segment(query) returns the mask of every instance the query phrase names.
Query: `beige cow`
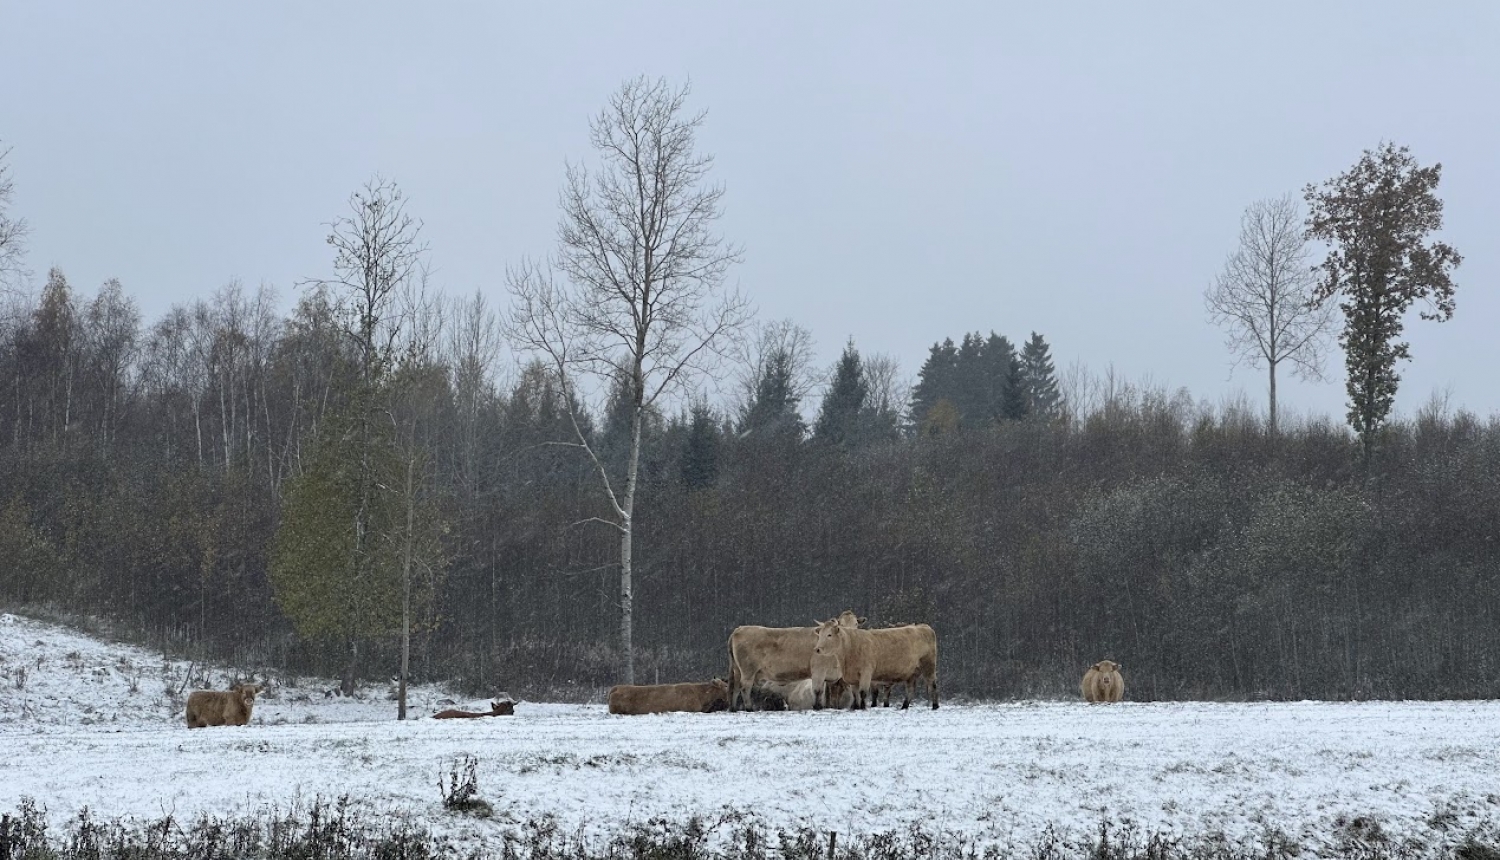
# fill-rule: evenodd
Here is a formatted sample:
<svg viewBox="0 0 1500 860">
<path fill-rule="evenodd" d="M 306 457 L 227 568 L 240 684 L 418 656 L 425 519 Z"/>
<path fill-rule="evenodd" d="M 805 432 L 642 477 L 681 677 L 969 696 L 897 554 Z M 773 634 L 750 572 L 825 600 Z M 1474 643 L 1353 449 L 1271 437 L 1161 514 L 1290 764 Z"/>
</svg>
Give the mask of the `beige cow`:
<svg viewBox="0 0 1500 860">
<path fill-rule="evenodd" d="M 186 703 L 186 720 L 188 728 L 229 725 L 242 726 L 249 723 L 256 695 L 263 690 L 263 685 L 248 683 L 236 683 L 227 691 L 216 691 L 198 690 L 190 694 Z"/>
<path fill-rule="evenodd" d="M 815 694 L 814 682 L 812 677 L 795 682 L 783 683 L 766 680 L 760 682 L 758 688 L 778 698 L 787 710 L 798 711 L 815 709 L 819 704 L 819 699 Z M 852 691 L 838 678 L 828 684 L 823 700 L 830 703 L 828 707 L 841 708 L 848 707 L 853 701 Z"/>
<path fill-rule="evenodd" d="M 1121 665 L 1107 659 L 1095 664 L 1087 670 L 1080 685 L 1083 698 L 1090 703 L 1112 703 L 1122 701 L 1125 684 L 1120 671 Z"/>
<path fill-rule="evenodd" d="M 776 628 L 751 625 L 736 627 L 728 639 L 730 658 L 730 710 L 751 709 L 752 703 L 751 692 L 763 681 L 788 684 L 811 677 L 815 629 L 811 627 Z M 863 620 L 847 609 L 836 619 L 837 623 L 856 628 Z"/>
<path fill-rule="evenodd" d="M 671 712 L 705 713 L 727 709 L 729 702 L 729 686 L 724 680 L 716 678 L 709 682 L 648 685 L 616 685 L 608 692 L 608 709 L 611 714 L 635 715 Z"/>
<path fill-rule="evenodd" d="M 863 708 L 874 703 L 875 685 L 902 683 L 906 690 L 902 708 L 909 707 L 916 680 L 926 681 L 932 708 L 939 707 L 937 680 L 937 644 L 935 631 L 929 625 L 920 624 L 870 630 L 850 628 L 832 619 L 816 626 L 814 654 L 837 658 L 841 679 L 854 690 L 853 708 Z M 816 694 L 821 678 L 815 676 L 813 685 Z"/>
</svg>

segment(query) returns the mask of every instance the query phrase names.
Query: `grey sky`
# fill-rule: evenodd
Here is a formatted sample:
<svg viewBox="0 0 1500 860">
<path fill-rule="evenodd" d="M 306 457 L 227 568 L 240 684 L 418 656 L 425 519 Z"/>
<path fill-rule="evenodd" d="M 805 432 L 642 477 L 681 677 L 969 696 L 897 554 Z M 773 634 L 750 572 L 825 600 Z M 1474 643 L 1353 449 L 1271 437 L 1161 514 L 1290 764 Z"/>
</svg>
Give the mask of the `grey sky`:
<svg viewBox="0 0 1500 860">
<path fill-rule="evenodd" d="M 1241 367 L 1231 380 L 1221 333 L 1206 322 L 1201 294 L 1234 246 L 1244 206 L 1339 174 L 1384 138 L 1408 145 L 1422 163 L 1442 162 L 1448 240 L 1463 253 L 1456 318 L 1442 325 L 1413 321 L 1398 410 L 1410 414 L 1440 387 L 1481 416 L 1500 412 L 1496 239 L 1500 210 L 1500 3 L 1005 4 L 394 3 L 122 4 L 0 1 L 0 140 L 13 148 L 14 211 L 33 225 L 28 262 L 39 278 L 57 264 L 85 295 L 116 275 L 152 322 L 172 304 L 208 294 L 231 279 L 275 285 L 289 307 L 299 279 L 330 274 L 324 223 L 346 211 L 347 195 L 377 171 L 401 184 L 426 228 L 440 285 L 451 293 L 480 289 L 502 303 L 504 265 L 552 249 L 565 159 L 588 159 L 587 122 L 622 80 L 642 73 L 694 84 L 691 106 L 710 110 L 700 141 L 727 190 L 724 232 L 747 251 L 734 276 L 768 320 L 788 317 L 811 330 L 827 363 L 851 335 L 862 350 L 891 353 L 914 375 L 933 341 L 969 330 L 1048 337 L 1060 370 L 1075 361 L 1216 400 L 1241 389 L 1258 403 L 1265 396 L 1261 373 Z M 1287 411 L 1343 416 L 1342 359 L 1330 353 L 1331 384 L 1283 384 Z"/>
</svg>

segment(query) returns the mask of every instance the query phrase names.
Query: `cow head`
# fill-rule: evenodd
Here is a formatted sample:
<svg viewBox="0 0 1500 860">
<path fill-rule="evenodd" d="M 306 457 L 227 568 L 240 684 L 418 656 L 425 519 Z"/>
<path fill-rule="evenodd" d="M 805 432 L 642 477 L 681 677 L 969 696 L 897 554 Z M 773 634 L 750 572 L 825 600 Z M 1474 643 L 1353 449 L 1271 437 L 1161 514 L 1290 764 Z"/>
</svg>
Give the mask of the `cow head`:
<svg viewBox="0 0 1500 860">
<path fill-rule="evenodd" d="M 254 703 L 256 697 L 264 688 L 264 684 L 246 683 L 232 684 L 231 691 L 235 693 L 242 703 L 247 712 L 250 710 Z"/>
<path fill-rule="evenodd" d="M 838 616 L 837 621 L 841 626 L 852 628 L 857 628 L 866 623 L 867 619 L 856 615 L 852 610 L 846 610 Z"/>
<path fill-rule="evenodd" d="M 1105 660 L 1094 664 L 1093 669 L 1099 673 L 1099 677 L 1098 682 L 1101 688 L 1106 690 L 1114 686 L 1117 673 L 1121 665 L 1109 660 Z"/>
<path fill-rule="evenodd" d="M 712 695 L 706 707 L 705 712 L 727 711 L 729 704 L 729 685 L 724 679 L 714 678 L 709 683 L 712 689 Z"/>
<path fill-rule="evenodd" d="M 840 622 L 844 616 L 817 623 L 815 630 L 816 638 L 814 648 L 814 653 L 821 656 L 838 656 L 842 653 L 844 640 L 850 627 Z"/>
</svg>

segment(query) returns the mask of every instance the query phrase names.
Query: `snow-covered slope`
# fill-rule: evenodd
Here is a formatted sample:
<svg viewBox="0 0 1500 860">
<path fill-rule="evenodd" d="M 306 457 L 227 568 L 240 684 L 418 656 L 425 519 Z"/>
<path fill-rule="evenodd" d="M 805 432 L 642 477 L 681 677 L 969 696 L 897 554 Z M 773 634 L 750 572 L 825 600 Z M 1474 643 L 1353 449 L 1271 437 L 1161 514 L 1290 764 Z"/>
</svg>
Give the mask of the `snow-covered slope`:
<svg viewBox="0 0 1500 860">
<path fill-rule="evenodd" d="M 95 641 L 53 626 L 11 617 L 0 625 L 0 809 L 13 809 L 25 795 L 64 815 L 86 805 L 97 815 L 152 817 L 284 807 L 295 798 L 351 796 L 376 811 L 410 815 L 440 831 L 483 839 L 491 829 L 550 813 L 569 829 L 602 833 L 653 817 L 746 813 L 773 827 L 804 825 L 848 834 L 890 829 L 913 823 L 1001 843 L 1027 844 L 1049 825 L 1068 833 L 1090 833 L 1104 820 L 1192 836 L 1218 832 L 1250 840 L 1273 828 L 1299 840 L 1322 841 L 1342 823 L 1364 817 L 1395 837 L 1442 844 L 1480 822 L 1500 820 L 1500 702 L 1402 703 L 1173 703 L 1094 706 L 1069 702 L 1020 702 L 946 706 L 940 709 L 610 717 L 601 706 L 519 702 L 514 718 L 396 722 L 384 693 L 362 702 L 339 701 L 284 687 L 258 705 L 250 727 L 187 730 L 164 688 L 175 667 L 146 652 Z M 480 793 L 497 813 L 488 821 L 450 815 L 441 808 L 437 779 L 465 754 L 477 757 Z M 423 688 L 414 712 L 435 711 L 443 693 Z M 19 689 L 11 674 L 23 665 L 27 674 Z"/>
</svg>

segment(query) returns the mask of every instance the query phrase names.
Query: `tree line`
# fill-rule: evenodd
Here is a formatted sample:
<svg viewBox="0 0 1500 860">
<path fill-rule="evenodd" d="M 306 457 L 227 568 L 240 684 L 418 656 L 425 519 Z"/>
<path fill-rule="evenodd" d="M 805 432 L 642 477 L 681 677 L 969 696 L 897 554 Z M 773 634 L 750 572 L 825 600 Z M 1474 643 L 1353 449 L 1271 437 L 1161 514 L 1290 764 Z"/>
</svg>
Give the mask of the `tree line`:
<svg viewBox="0 0 1500 860">
<path fill-rule="evenodd" d="M 1298 244 L 1246 241 L 1208 302 L 1220 321 L 1248 326 L 1238 344 L 1274 367 L 1315 338 L 1261 341 L 1250 321 L 1343 296 L 1352 429 L 1322 420 L 1265 420 L 1245 403 L 1210 408 L 1188 396 L 1092 378 L 1059 382 L 1049 343 L 1034 331 L 1018 350 L 1005 334 L 972 332 L 935 342 L 909 391 L 890 358 L 861 354 L 852 339 L 826 376 L 810 361 L 810 334 L 789 321 L 756 324 L 723 277 L 740 253 L 712 231 L 723 189 L 703 184 L 711 160 L 695 154 L 685 91 L 642 79 L 626 83 L 590 127 L 602 166 L 569 168 L 556 253 L 511 270 L 512 311 L 429 288 L 422 230 L 394 182 L 372 179 L 329 226 L 333 277 L 304 284 L 288 314 L 272 289 L 230 284 L 147 325 L 117 280 L 86 297 L 54 268 L 37 294 L 12 291 L 0 336 L 0 598 L 110 616 L 159 641 L 253 664 L 360 679 L 454 678 L 473 691 L 580 697 L 621 679 L 678 680 L 724 674 L 728 631 L 742 623 L 801 625 L 853 607 L 877 624 L 925 621 L 937 627 L 944 687 L 976 696 L 1067 695 L 1084 667 L 1105 656 L 1123 663 L 1138 697 L 1431 697 L 1488 695 L 1500 650 L 1500 563 L 1494 551 L 1500 508 L 1500 425 L 1435 403 L 1411 420 L 1390 419 L 1401 314 L 1417 299 L 1431 300 L 1433 319 L 1452 315 L 1454 251 L 1422 240 L 1441 224 L 1435 174 L 1388 145 L 1321 190 L 1309 185 L 1310 231 L 1334 245 L 1321 279 L 1271 277 L 1269 305 L 1234 290 L 1303 257 Z M 25 227 L 0 208 L 4 261 L 15 272 Z M 738 381 L 729 401 L 713 402 L 697 387 L 714 368 Z M 1246 226 L 1287 224 L 1285 206 L 1247 214 Z M 1350 224 L 1401 234 L 1400 242 L 1368 242 Z M 499 358 L 506 347 L 525 347 L 533 359 L 508 369 Z"/>
</svg>

